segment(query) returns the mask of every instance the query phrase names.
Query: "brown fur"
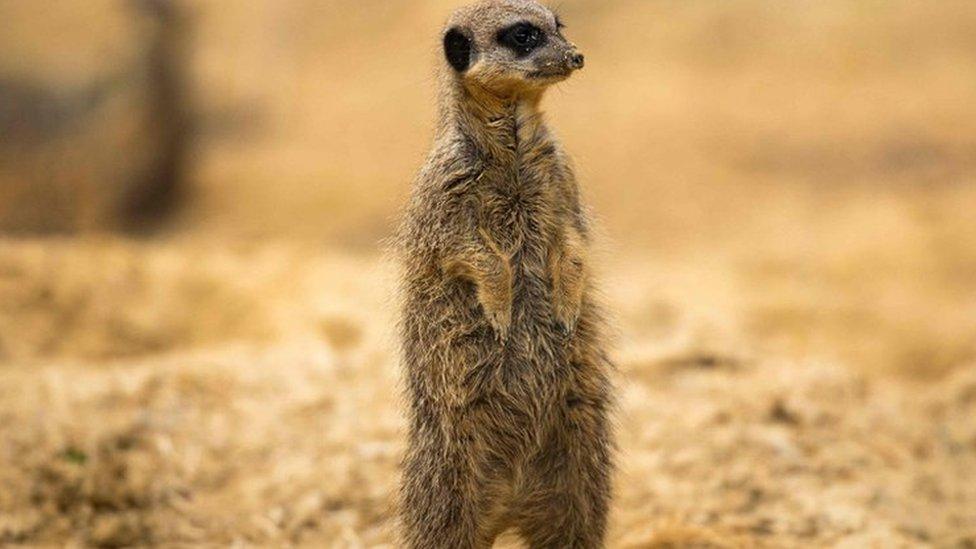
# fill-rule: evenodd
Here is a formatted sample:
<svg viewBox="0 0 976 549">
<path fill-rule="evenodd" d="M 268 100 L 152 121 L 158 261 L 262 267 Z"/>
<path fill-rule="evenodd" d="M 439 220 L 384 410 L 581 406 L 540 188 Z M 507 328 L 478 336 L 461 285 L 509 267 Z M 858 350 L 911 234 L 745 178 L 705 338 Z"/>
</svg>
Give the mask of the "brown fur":
<svg viewBox="0 0 976 549">
<path fill-rule="evenodd" d="M 612 467 L 610 365 L 604 351 L 603 318 L 593 297 L 587 263 L 590 229 L 570 164 L 544 123 L 538 106 L 546 86 L 566 78 L 574 67 L 567 60 L 577 50 L 562 37 L 551 11 L 529 0 L 486 1 L 456 12 L 447 28 L 460 29 L 476 44 L 470 67 L 461 74 L 444 63 L 438 130 L 428 161 L 419 174 L 396 243 L 403 269 L 400 333 L 410 402 L 410 431 L 400 500 L 405 545 L 414 548 L 489 548 L 500 533 L 513 526 L 531 547 L 602 547 L 606 525 Z M 548 34 L 546 45 L 522 60 L 496 43 L 497 31 L 519 21 L 530 21 Z M 525 72 L 542 68 L 560 73 L 540 79 L 528 78 Z"/>
</svg>

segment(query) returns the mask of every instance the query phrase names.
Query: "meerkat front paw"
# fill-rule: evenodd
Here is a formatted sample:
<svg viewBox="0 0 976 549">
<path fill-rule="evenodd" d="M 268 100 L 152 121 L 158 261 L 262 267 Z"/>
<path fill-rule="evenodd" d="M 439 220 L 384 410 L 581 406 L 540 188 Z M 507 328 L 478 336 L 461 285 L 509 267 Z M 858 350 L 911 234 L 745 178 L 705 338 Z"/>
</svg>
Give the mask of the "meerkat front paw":
<svg viewBox="0 0 976 549">
<path fill-rule="evenodd" d="M 575 331 L 581 312 L 585 282 L 584 265 L 581 258 L 563 256 L 554 269 L 552 282 L 553 286 L 552 309 L 553 318 L 558 328 L 566 335 L 570 335 Z"/>
<path fill-rule="evenodd" d="M 508 337 L 512 321 L 513 289 L 512 270 L 508 259 L 499 253 L 481 274 L 478 285 L 478 298 L 483 310 L 499 341 L 505 341 Z"/>
<path fill-rule="evenodd" d="M 503 342 L 507 339 L 511 325 L 512 317 L 512 302 L 510 286 L 499 284 L 491 290 L 486 286 L 479 287 L 479 301 L 483 311 L 495 333 L 498 340 Z"/>
<path fill-rule="evenodd" d="M 555 299 L 553 303 L 553 318 L 557 327 L 563 335 L 568 336 L 575 332 L 578 321 L 581 313 L 582 303 L 581 296 L 575 296 L 563 295 Z"/>
<path fill-rule="evenodd" d="M 510 304 L 506 305 L 488 306 L 483 303 L 483 308 L 486 316 L 499 341 L 506 341 L 508 337 L 511 325 L 512 315 Z"/>
<path fill-rule="evenodd" d="M 562 236 L 551 243 L 550 254 L 550 269 L 552 296 L 552 312 L 554 325 L 567 337 L 575 332 L 580 317 L 587 278 L 585 256 L 586 248 L 582 237 L 576 230 L 567 230 Z"/>
<path fill-rule="evenodd" d="M 445 272 L 465 279 L 473 283 L 477 289 L 477 301 L 500 342 L 507 339 L 512 320 L 512 270 L 508 258 L 494 250 L 490 252 L 486 250 L 452 258 L 446 263 Z"/>
</svg>

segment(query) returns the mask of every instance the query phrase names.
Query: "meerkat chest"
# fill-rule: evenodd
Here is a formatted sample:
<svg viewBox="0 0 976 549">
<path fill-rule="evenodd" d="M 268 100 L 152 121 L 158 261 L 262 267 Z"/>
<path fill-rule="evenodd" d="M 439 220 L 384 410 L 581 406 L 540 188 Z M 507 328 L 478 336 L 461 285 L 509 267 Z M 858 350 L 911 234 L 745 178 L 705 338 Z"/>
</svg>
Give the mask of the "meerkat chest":
<svg viewBox="0 0 976 549">
<path fill-rule="evenodd" d="M 514 255 L 521 255 L 548 241 L 553 234 L 556 223 L 555 215 L 556 209 L 553 189 L 545 174 L 536 172 L 520 170 L 513 168 L 496 170 L 493 174 L 496 184 L 490 186 L 483 192 L 480 202 L 482 206 L 482 228 L 489 233 L 502 250 Z"/>
</svg>

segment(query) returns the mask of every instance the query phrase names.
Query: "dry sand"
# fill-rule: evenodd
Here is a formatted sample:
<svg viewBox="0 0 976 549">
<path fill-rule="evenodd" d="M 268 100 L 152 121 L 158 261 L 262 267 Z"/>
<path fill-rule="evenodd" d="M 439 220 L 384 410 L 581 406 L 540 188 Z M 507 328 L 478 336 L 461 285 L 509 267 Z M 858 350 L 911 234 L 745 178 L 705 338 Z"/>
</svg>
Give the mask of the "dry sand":
<svg viewBox="0 0 976 549">
<path fill-rule="evenodd" d="M 5 542 L 98 545 L 228 543 L 356 547 L 393 544 L 393 499 L 404 430 L 390 330 L 389 268 L 374 257 L 317 252 L 307 247 L 284 244 L 233 248 L 198 242 L 150 244 L 106 241 L 4 242 L 0 269 L 0 344 L 6 364 L 0 372 L 0 537 Z M 622 319 L 618 350 L 620 466 L 611 539 L 614 547 L 911 546 L 970 547 L 976 536 L 976 363 L 959 363 L 933 381 L 873 367 L 861 368 L 803 350 L 804 359 L 768 349 L 783 346 L 776 338 L 756 337 L 740 327 L 769 314 L 750 288 L 705 286 L 707 279 L 736 280 L 736 273 L 686 259 L 678 264 L 627 262 L 612 277 L 609 300 Z M 821 344 L 841 355 L 850 342 L 838 334 L 819 334 Z M 831 316 L 828 308 L 811 305 L 802 317 Z M 891 336 L 884 344 L 897 350 L 917 344 Z"/>
</svg>

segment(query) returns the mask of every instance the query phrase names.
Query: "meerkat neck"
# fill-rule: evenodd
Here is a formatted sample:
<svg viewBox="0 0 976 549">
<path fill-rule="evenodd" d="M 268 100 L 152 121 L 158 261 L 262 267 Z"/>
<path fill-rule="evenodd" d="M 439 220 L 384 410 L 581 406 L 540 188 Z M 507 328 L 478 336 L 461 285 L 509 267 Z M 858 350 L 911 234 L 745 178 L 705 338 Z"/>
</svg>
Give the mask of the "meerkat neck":
<svg viewBox="0 0 976 549">
<path fill-rule="evenodd" d="M 456 83 L 442 96 L 441 115 L 446 123 L 442 127 L 455 127 L 468 137 L 485 153 L 497 159 L 509 159 L 524 152 L 525 143 L 536 143 L 547 134 L 542 114 L 539 107 L 542 94 L 523 94 L 504 97 Z"/>
</svg>

